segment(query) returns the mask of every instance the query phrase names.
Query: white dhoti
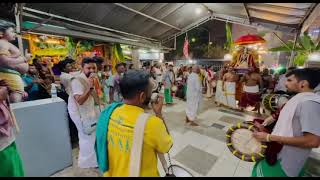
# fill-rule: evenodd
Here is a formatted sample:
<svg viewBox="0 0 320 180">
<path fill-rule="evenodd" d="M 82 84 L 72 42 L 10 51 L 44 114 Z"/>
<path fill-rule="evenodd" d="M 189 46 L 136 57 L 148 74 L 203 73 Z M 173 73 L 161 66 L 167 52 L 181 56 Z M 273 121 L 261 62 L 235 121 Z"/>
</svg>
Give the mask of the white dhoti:
<svg viewBox="0 0 320 180">
<path fill-rule="evenodd" d="M 243 87 L 243 91 L 249 93 L 259 93 L 259 86 L 258 85 L 252 86 L 248 86 L 244 85 Z"/>
<path fill-rule="evenodd" d="M 224 105 L 230 106 L 228 107 L 236 108 L 236 100 L 235 96 L 236 90 L 236 83 L 234 82 L 225 82 L 225 90 L 224 95 L 226 100 L 226 104 Z"/>
<path fill-rule="evenodd" d="M 83 133 L 82 126 L 79 115 L 70 113 L 70 116 L 72 120 L 75 124 L 78 131 L 79 144 L 79 148 L 78 165 L 81 168 L 93 168 L 98 166 L 97 163 L 96 155 L 95 150 L 94 148 L 96 135 L 95 132 L 90 135 L 87 135 Z"/>
<path fill-rule="evenodd" d="M 215 96 L 215 100 L 217 103 L 224 104 L 223 99 L 222 95 L 223 96 L 224 96 L 222 92 L 222 81 L 220 80 L 217 81 Z"/>
<path fill-rule="evenodd" d="M 196 118 L 202 98 L 202 94 L 201 90 L 202 90 L 201 86 L 201 82 L 198 75 L 194 73 L 193 73 L 189 75 L 187 83 L 187 101 L 186 114 L 188 118 L 190 121 L 194 121 Z"/>
</svg>

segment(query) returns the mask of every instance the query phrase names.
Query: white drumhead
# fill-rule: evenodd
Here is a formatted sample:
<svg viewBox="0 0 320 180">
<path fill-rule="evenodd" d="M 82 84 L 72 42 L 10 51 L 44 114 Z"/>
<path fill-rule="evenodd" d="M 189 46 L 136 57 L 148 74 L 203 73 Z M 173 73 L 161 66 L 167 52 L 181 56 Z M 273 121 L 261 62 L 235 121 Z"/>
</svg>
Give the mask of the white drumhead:
<svg viewBox="0 0 320 180">
<path fill-rule="evenodd" d="M 174 92 L 177 91 L 177 86 L 173 86 L 171 90 Z"/>
<path fill-rule="evenodd" d="M 152 92 L 156 91 L 158 89 L 158 85 L 157 81 L 156 81 L 152 78 L 150 78 L 150 80 L 152 88 Z"/>
<path fill-rule="evenodd" d="M 252 136 L 253 132 L 247 129 L 237 129 L 232 133 L 231 137 L 231 141 L 234 148 L 244 154 L 252 154 L 257 153 L 261 151 L 261 142 L 258 141 Z"/>
<path fill-rule="evenodd" d="M 277 103 L 278 108 L 280 108 L 285 104 L 287 103 L 289 99 L 288 98 L 284 96 L 280 96 Z"/>
<path fill-rule="evenodd" d="M 169 172 L 172 173 L 177 177 L 193 177 L 193 175 L 188 171 L 184 168 L 177 165 L 171 165 L 169 168 Z"/>
</svg>

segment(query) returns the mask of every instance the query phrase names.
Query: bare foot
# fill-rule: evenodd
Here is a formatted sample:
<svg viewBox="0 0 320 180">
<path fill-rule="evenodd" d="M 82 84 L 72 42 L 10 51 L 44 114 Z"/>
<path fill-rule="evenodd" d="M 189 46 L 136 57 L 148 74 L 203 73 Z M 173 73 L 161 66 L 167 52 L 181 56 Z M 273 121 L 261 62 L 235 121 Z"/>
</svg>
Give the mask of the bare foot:
<svg viewBox="0 0 320 180">
<path fill-rule="evenodd" d="M 193 126 L 200 126 L 198 124 L 192 121 L 191 121 L 190 125 Z"/>
<path fill-rule="evenodd" d="M 187 123 L 191 122 L 188 118 L 187 116 L 186 118 L 186 123 Z"/>
</svg>

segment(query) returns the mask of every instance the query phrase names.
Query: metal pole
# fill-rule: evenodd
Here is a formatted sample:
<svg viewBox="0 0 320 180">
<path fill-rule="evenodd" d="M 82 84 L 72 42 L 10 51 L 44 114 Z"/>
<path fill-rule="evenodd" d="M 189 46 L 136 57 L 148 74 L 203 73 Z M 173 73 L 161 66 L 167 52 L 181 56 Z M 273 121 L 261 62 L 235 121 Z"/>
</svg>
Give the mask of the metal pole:
<svg viewBox="0 0 320 180">
<path fill-rule="evenodd" d="M 288 48 L 289 51 L 290 49 L 286 43 L 274 32 L 273 33 L 285 47 Z"/>
<path fill-rule="evenodd" d="M 129 33 L 122 31 L 116 30 L 111 28 L 107 28 L 102 26 L 97 25 L 73 19 L 62 16 L 57 15 L 49 13 L 48 13 L 38 10 L 26 7 L 23 7 L 23 9 L 27 11 L 36 13 L 48 16 L 52 16 L 52 17 L 61 19 L 76 23 L 85 25 L 93 27 L 110 31 L 114 32 L 128 35 L 133 36 L 140 38 L 149 40 L 158 42 L 160 40 L 145 37 L 130 33 Z"/>
<path fill-rule="evenodd" d="M 209 58 L 209 53 L 210 39 L 210 31 L 208 31 L 208 38 L 209 36 L 208 41 L 208 50 L 207 55 Z"/>
<path fill-rule="evenodd" d="M 20 20 L 21 6 L 19 3 L 16 3 L 15 6 L 15 17 L 16 25 L 16 29 L 18 44 L 19 49 L 22 55 L 24 55 L 23 46 L 23 44 L 21 34 Z"/>
<path fill-rule="evenodd" d="M 141 15 L 148 18 L 163 24 L 170 27 L 180 31 L 181 29 L 178 27 L 172 25 L 163 21 L 158 19 L 146 14 L 131 8 L 124 5 L 120 3 L 113 3 L 116 5 L 128 10 Z"/>
<path fill-rule="evenodd" d="M 289 67 L 293 66 L 294 53 L 297 41 L 297 39 L 300 33 L 300 31 L 298 31 L 295 36 L 294 43 L 291 53 L 289 64 Z"/>
</svg>

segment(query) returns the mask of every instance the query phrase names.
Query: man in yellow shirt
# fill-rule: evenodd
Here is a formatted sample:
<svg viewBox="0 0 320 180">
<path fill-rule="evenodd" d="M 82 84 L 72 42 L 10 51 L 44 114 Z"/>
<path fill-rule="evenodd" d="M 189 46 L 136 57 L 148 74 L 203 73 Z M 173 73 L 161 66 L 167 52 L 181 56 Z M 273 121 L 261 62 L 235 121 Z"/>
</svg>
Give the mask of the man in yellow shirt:
<svg viewBox="0 0 320 180">
<path fill-rule="evenodd" d="M 150 82 L 149 76 L 146 72 L 139 70 L 131 70 L 126 72 L 120 82 L 120 90 L 124 99 L 124 104 L 120 104 L 110 112 L 110 107 L 108 107 L 99 119 L 97 130 L 97 155 L 99 163 L 99 169 L 104 172 L 103 176 L 123 176 L 129 176 L 129 172 L 130 154 L 132 145 L 134 128 L 139 115 L 144 112 L 144 108 L 149 104 L 151 98 L 152 86 Z M 152 103 L 152 107 L 155 114 L 150 116 L 145 128 L 141 162 L 140 176 L 159 176 L 158 167 L 157 152 L 164 153 L 168 152 L 172 146 L 173 143 L 172 138 L 169 134 L 163 121 L 161 112 L 163 103 L 163 97 L 160 97 L 156 103 Z M 106 150 L 107 154 L 107 167 L 101 168 L 101 166 L 105 166 L 105 162 L 101 161 L 101 152 L 99 149 L 99 145 L 101 137 L 101 122 L 105 120 L 104 118 L 108 118 L 109 122 L 107 127 L 107 140 L 104 136 L 107 142 L 107 146 Z"/>
</svg>

